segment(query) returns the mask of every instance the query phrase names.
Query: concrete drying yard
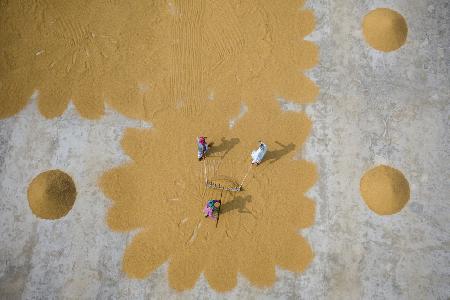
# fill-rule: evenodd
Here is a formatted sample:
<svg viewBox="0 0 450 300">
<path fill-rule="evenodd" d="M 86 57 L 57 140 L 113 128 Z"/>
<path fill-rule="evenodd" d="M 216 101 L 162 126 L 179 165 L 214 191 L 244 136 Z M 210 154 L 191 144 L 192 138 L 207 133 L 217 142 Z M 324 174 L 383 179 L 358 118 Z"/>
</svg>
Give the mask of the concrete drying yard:
<svg viewBox="0 0 450 300">
<path fill-rule="evenodd" d="M 312 225 L 299 231 L 311 247 L 314 257 L 304 272 L 292 272 L 277 268 L 275 284 L 261 289 L 239 273 L 236 287 L 224 293 L 211 288 L 203 273 L 192 289 L 178 291 L 169 285 L 167 261 L 143 279 L 130 278 L 122 269 L 124 253 L 138 231 L 119 232 L 111 230 L 106 221 L 111 202 L 99 186 L 99 180 L 106 171 L 132 161 L 120 146 L 125 129 L 132 127 L 151 130 L 153 124 L 149 121 L 128 118 L 110 107 L 106 107 L 105 115 L 94 120 L 81 117 L 72 102 L 62 115 L 48 119 L 38 111 L 39 92 L 35 92 L 23 110 L 0 121 L 0 299 L 343 299 L 448 299 L 450 295 L 450 119 L 450 78 L 449 74 L 450 40 L 450 3 L 439 0 L 350 0 L 344 1 L 308 0 L 304 7 L 313 11 L 316 19 L 315 30 L 304 39 L 314 42 L 320 49 L 319 64 L 304 73 L 320 88 L 320 93 L 313 104 L 297 104 L 283 97 L 278 98 L 281 109 L 305 113 L 312 121 L 312 130 L 305 144 L 296 150 L 295 158 L 309 161 L 316 165 L 318 178 L 306 195 L 315 202 L 315 217 Z M 28 203 L 27 192 L 30 183 L 39 173 L 58 168 L 71 175 L 76 187 L 77 194 L 73 207 L 67 215 L 55 220 L 42 219 L 33 214 Z M 360 181 L 365 172 L 381 164 L 400 170 L 409 183 L 410 198 L 400 212 L 390 215 L 378 215 L 367 207 L 360 194 Z M 365 42 L 362 30 L 362 21 L 367 12 L 380 7 L 387 7 L 399 12 L 407 21 L 408 31 L 406 43 L 396 51 L 382 52 L 374 49 Z M 246 118 L 244 114 L 232 121 L 238 123 Z"/>
</svg>

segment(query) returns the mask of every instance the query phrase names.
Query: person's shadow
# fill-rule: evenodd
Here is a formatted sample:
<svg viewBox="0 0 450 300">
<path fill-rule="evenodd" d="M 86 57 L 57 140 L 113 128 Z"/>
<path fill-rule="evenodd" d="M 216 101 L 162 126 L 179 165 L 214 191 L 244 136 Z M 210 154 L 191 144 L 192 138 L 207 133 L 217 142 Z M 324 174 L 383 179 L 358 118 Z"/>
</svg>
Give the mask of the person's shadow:
<svg viewBox="0 0 450 300">
<path fill-rule="evenodd" d="M 232 138 L 228 140 L 222 136 L 220 144 L 216 145 L 214 142 L 209 145 L 209 151 L 208 149 L 209 155 L 213 155 L 215 154 L 223 157 L 230 151 L 240 142 L 240 138 Z"/>
<path fill-rule="evenodd" d="M 291 143 L 287 145 L 284 145 L 277 141 L 274 142 L 279 145 L 282 149 L 272 151 L 268 150 L 263 160 L 263 162 L 265 161 L 269 161 L 270 159 L 270 163 L 274 163 L 280 159 L 284 156 L 295 150 L 295 144 Z"/>
<path fill-rule="evenodd" d="M 237 209 L 239 213 L 247 213 L 251 214 L 251 211 L 246 208 L 246 204 L 247 202 L 251 202 L 251 197 L 252 196 L 248 195 L 244 197 L 237 197 L 233 198 L 233 200 L 229 202 L 223 203 L 221 208 L 220 210 L 220 214 L 232 211 Z"/>
</svg>

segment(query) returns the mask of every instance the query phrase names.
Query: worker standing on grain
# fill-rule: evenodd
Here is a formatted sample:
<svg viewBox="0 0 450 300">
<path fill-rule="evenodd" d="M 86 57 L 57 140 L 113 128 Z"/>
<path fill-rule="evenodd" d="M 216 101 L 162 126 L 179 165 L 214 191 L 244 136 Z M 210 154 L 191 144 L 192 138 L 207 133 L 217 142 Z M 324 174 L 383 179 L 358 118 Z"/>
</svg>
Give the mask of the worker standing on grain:
<svg viewBox="0 0 450 300">
<path fill-rule="evenodd" d="M 263 159 L 263 158 L 267 151 L 267 145 L 265 144 L 261 141 L 259 141 L 259 145 L 258 149 L 254 150 L 251 154 L 252 160 L 252 164 L 254 164 L 259 165 Z"/>
<path fill-rule="evenodd" d="M 205 218 L 210 217 L 208 218 L 217 219 L 218 217 L 218 216 L 221 204 L 221 200 L 217 200 L 211 199 L 206 204 L 203 210 Z"/>
<path fill-rule="evenodd" d="M 198 155 L 198 160 L 200 161 L 206 157 L 206 154 L 208 150 L 208 145 L 206 142 L 206 138 L 208 137 L 199 136 L 201 137 L 197 137 Z"/>
</svg>

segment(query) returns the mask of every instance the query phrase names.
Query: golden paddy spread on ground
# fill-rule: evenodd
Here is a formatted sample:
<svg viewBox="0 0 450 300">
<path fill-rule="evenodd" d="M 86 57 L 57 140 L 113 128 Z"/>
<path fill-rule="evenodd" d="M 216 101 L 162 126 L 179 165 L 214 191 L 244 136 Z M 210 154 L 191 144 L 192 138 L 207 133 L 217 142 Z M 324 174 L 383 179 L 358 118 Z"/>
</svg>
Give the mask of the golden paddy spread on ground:
<svg viewBox="0 0 450 300">
<path fill-rule="evenodd" d="M 281 97 L 299 103 L 312 103 L 318 93 L 318 87 L 302 73 L 318 62 L 318 47 L 303 38 L 314 30 L 315 22 L 312 11 L 303 9 L 303 1 L 292 0 L 276 1 L 233 0 L 229 1 L 194 0 L 165 1 L 111 1 L 107 0 L 33 1 L 0 1 L 0 118 L 9 117 L 23 108 L 34 89 L 39 90 L 38 106 L 41 113 L 49 118 L 61 115 L 71 99 L 82 117 L 98 119 L 103 113 L 105 103 L 127 116 L 152 122 L 152 130 L 128 129 L 121 145 L 132 162 L 107 171 L 100 181 L 101 190 L 113 201 L 106 220 L 113 231 L 139 231 L 124 253 L 123 269 L 130 277 L 144 278 L 165 262 L 169 262 L 169 283 L 178 290 L 192 289 L 202 272 L 215 290 L 226 291 L 236 286 L 239 272 L 256 286 L 271 286 L 276 279 L 276 266 L 295 272 L 305 271 L 313 257 L 313 250 L 298 231 L 314 223 L 315 204 L 303 194 L 316 182 L 315 165 L 303 160 L 292 160 L 310 134 L 311 122 L 304 113 L 282 112 L 275 98 Z M 73 182 L 61 171 L 49 171 L 36 178 L 29 188 L 30 207 L 39 217 L 52 219 L 64 216 L 71 209 L 76 194 Z M 269 146 L 265 161 L 250 173 L 243 191 L 236 194 L 204 191 L 203 166 L 238 181 L 250 166 L 250 154 L 260 138 Z M 223 197 L 223 214 L 218 228 L 203 216 L 202 209 L 208 198 Z M 200 163 L 196 159 L 195 136 L 205 133 L 214 144 L 210 154 L 220 156 Z M 239 115 L 239 121 L 230 126 L 230 120 Z M 245 105 L 246 113 L 240 116 L 240 108 Z"/>
<path fill-rule="evenodd" d="M 127 116 L 151 121 L 154 113 L 170 106 L 191 115 L 199 111 L 203 99 L 212 99 L 229 103 L 224 112 L 238 113 L 241 102 L 245 101 L 249 107 L 256 103 L 263 103 L 278 96 L 300 102 L 312 102 L 318 93 L 318 87 L 301 72 L 317 64 L 318 48 L 311 42 L 302 39 L 314 29 L 314 16 L 310 10 L 301 10 L 303 1 L 291 0 L 282 2 L 241 0 L 223 1 L 188 0 L 178 1 L 108 1 L 104 0 L 34 1 L 0 1 L 0 113 L 0 118 L 10 117 L 23 108 L 35 89 L 39 90 L 38 106 L 41 113 L 49 118 L 61 115 L 71 99 L 82 116 L 95 119 L 103 114 L 105 102 Z"/>
<path fill-rule="evenodd" d="M 292 160 L 293 156 L 309 135 L 311 124 L 304 114 L 281 112 L 275 102 L 243 118 L 233 129 L 229 131 L 228 120 L 215 107 L 221 103 L 212 101 L 204 107 L 206 112 L 201 122 L 195 122 L 189 117 L 183 117 L 176 113 L 159 114 L 152 130 L 128 129 L 122 141 L 124 152 L 134 161 L 107 171 L 100 181 L 101 190 L 114 202 L 107 217 L 108 224 L 113 230 L 129 232 L 138 229 L 138 233 L 126 250 L 122 269 L 131 277 L 143 279 L 165 262 L 169 261 L 168 275 L 170 286 L 178 290 L 192 289 L 203 272 L 211 287 L 218 291 L 228 291 L 236 286 L 239 272 L 253 284 L 260 287 L 272 286 L 276 279 L 276 266 L 295 272 L 304 271 L 313 259 L 313 252 L 307 241 L 297 233 L 300 229 L 311 226 L 314 221 L 315 203 L 303 194 L 316 182 L 316 171 L 314 165 L 304 160 Z M 205 160 L 198 162 L 195 144 L 195 135 L 202 131 L 213 144 Z M 219 223 L 204 217 L 202 208 L 209 199 L 223 200 Z M 255 136 L 262 136 L 269 149 L 261 165 L 252 167 L 250 154 L 258 145 Z M 235 187 L 249 172 L 241 192 L 222 191 L 205 187 L 205 174 L 208 179 L 225 187 Z"/>
</svg>

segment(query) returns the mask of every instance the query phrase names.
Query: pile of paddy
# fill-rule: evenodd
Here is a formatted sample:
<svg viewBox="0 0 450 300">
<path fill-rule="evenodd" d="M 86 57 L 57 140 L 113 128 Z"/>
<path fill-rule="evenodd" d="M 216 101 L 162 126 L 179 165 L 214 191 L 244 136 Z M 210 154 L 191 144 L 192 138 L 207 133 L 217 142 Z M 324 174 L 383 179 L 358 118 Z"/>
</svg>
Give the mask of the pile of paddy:
<svg viewBox="0 0 450 300">
<path fill-rule="evenodd" d="M 59 170 L 50 170 L 40 174 L 33 179 L 28 189 L 28 197 L 29 205 L 33 213 L 40 218 L 47 219 L 58 219 L 66 215 L 70 211 L 74 204 L 76 196 L 76 187 L 71 177 L 67 174 Z"/>
<path fill-rule="evenodd" d="M 406 41 L 408 31 L 407 24 L 402 15 L 388 8 L 378 8 L 368 13 L 363 20 L 363 33 L 366 40 L 373 48 L 385 52 L 393 51 L 399 49 Z"/>
<path fill-rule="evenodd" d="M 380 215 L 390 215 L 399 212 L 407 203 L 410 197 L 410 191 L 408 182 L 402 173 L 396 169 L 384 165 L 380 165 L 366 172 L 361 179 L 360 186 L 361 195 L 368 206 L 371 210 Z"/>
</svg>

